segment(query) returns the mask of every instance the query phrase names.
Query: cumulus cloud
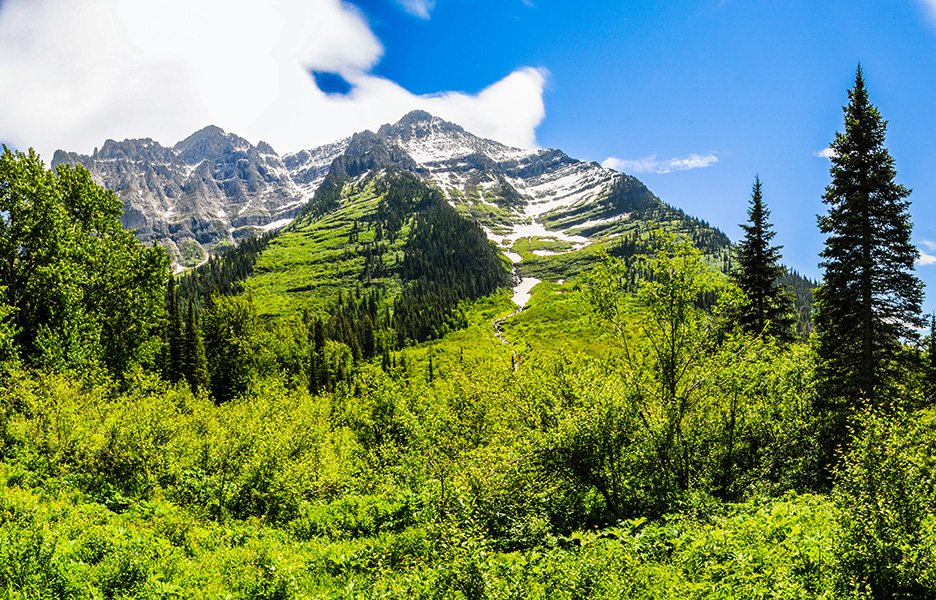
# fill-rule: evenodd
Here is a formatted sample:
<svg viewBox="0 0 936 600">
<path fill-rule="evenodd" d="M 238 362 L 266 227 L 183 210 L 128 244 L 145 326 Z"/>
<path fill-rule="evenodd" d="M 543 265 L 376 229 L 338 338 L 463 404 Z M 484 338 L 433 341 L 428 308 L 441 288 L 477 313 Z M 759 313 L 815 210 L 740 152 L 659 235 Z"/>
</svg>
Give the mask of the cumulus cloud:
<svg viewBox="0 0 936 600">
<path fill-rule="evenodd" d="M 477 134 L 520 147 L 536 147 L 535 130 L 545 115 L 542 94 L 548 73 L 540 69 L 522 68 L 473 95 L 443 91 L 430 95 L 415 95 L 397 84 L 372 73 L 384 49 L 357 9 L 338 0 L 146 0 L 4 0 L 0 9 L 0 138 L 20 148 L 35 147 L 47 161 L 57 147 L 87 153 L 107 139 L 150 137 L 168 146 L 210 123 L 254 141 L 269 141 L 280 153 L 313 147 L 397 119 L 417 107 L 454 122 Z M 337 73 L 352 86 L 347 95 L 326 94 L 316 87 L 310 71 Z M 421 4 L 428 14 L 433 2 L 423 0 Z"/>
<path fill-rule="evenodd" d="M 423 19 L 430 19 L 430 14 L 435 5 L 435 0 L 397 0 L 397 3 L 403 7 L 407 12 Z"/>
<path fill-rule="evenodd" d="M 601 163 L 603 167 L 629 173 L 652 173 L 663 174 L 675 171 L 683 171 L 692 169 L 709 167 L 718 162 L 717 157 L 712 152 L 704 155 L 692 153 L 686 156 L 666 159 L 655 154 L 638 159 L 622 159 L 611 156 Z"/>
<path fill-rule="evenodd" d="M 820 151 L 817 151 L 812 154 L 817 157 L 831 159 L 837 156 L 837 153 L 832 147 L 828 147 Z"/>
</svg>

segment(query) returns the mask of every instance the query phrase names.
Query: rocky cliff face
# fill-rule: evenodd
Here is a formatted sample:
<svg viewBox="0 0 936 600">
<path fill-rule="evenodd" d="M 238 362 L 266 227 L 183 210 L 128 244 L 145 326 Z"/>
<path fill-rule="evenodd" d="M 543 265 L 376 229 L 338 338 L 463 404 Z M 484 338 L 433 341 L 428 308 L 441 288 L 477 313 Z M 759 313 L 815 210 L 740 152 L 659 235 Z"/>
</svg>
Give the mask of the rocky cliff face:
<svg viewBox="0 0 936 600">
<path fill-rule="evenodd" d="M 83 164 L 98 182 L 117 193 L 124 205 L 123 224 L 146 244 L 155 241 L 166 246 L 178 264 L 191 265 L 202 259 L 206 253 L 236 243 L 239 239 L 288 224 L 310 201 L 328 175 L 336 183 L 367 175 L 373 168 L 390 166 L 411 172 L 438 185 L 454 206 L 483 225 L 491 238 L 507 249 L 520 237 L 554 239 L 570 251 L 612 234 L 631 211 L 661 204 L 640 181 L 592 163 L 572 159 L 557 149 L 522 150 L 477 137 L 457 125 L 416 110 L 395 123 L 320 147 L 280 156 L 266 142 L 254 146 L 246 140 L 210 125 L 167 149 L 151 139 L 108 141 L 90 156 L 56 151 L 52 163 Z"/>
<path fill-rule="evenodd" d="M 90 156 L 57 151 L 52 162 L 53 167 L 61 163 L 79 164 L 87 168 L 97 182 L 116 192 L 125 206 L 121 223 L 145 243 L 156 241 L 167 248 L 178 264 L 193 264 L 213 250 L 233 244 L 243 237 L 287 224 L 310 198 L 325 175 L 331 162 L 344 149 L 345 141 L 322 148 L 281 157 L 265 142 L 254 146 L 242 138 L 210 125 L 168 149 L 150 139 L 108 141 Z"/>
<path fill-rule="evenodd" d="M 547 149 L 526 150 L 508 147 L 495 141 L 477 137 L 458 126 L 421 111 L 413 111 L 398 122 L 382 126 L 376 133 L 368 131 L 353 135 L 345 150 L 331 165 L 332 183 L 363 176 L 376 167 L 393 167 L 409 171 L 431 181 L 443 191 L 454 206 L 483 225 L 491 239 L 509 249 L 518 238 L 533 237 L 555 241 L 568 250 L 580 248 L 600 238 L 614 235 L 632 211 L 664 206 L 638 179 L 602 167 L 596 163 L 572 159 L 559 150 Z"/>
</svg>

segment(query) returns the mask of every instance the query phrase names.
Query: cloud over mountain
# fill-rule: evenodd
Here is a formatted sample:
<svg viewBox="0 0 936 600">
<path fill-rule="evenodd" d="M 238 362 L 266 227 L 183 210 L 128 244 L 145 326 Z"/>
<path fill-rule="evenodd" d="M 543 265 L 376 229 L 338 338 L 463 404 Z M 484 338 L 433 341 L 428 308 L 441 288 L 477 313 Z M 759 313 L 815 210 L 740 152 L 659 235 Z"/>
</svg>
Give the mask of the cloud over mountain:
<svg viewBox="0 0 936 600">
<path fill-rule="evenodd" d="M 603 167 L 617 170 L 621 172 L 632 173 L 653 173 L 662 174 L 679 171 L 708 167 L 718 162 L 718 159 L 712 152 L 704 155 L 693 153 L 686 156 L 666 159 L 655 154 L 638 159 L 622 159 L 611 156 L 601 163 Z"/>
<path fill-rule="evenodd" d="M 443 91 L 419 96 L 372 72 L 384 49 L 360 12 L 339 0 L 210 0 L 194 3 L 184 0 L 143 1 L 137 0 L 5 0 L 0 7 L 0 138 L 21 148 L 36 147 L 48 161 L 56 147 L 88 152 L 103 139 L 150 137 L 170 145 L 209 123 L 241 133 L 256 142 L 264 139 L 281 152 L 313 147 L 392 120 L 417 107 L 459 123 L 481 135 L 522 147 L 536 147 L 535 130 L 544 116 L 542 94 L 547 75 L 544 70 L 521 68 L 476 94 Z M 346 95 L 327 94 L 317 87 L 311 71 L 336 73 L 352 88 Z M 427 17 L 431 2 L 409 2 L 425 8 Z"/>
</svg>

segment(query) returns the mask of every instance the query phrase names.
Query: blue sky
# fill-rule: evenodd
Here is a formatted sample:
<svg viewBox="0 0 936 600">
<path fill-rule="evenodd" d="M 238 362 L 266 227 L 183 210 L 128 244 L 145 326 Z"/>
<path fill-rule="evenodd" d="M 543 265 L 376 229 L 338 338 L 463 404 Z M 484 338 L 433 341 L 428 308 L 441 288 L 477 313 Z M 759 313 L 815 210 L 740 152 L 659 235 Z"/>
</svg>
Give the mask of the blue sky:
<svg viewBox="0 0 936 600">
<path fill-rule="evenodd" d="M 284 152 L 313 146 L 396 119 L 411 108 L 423 108 L 479 134 L 516 145 L 559 148 L 575 158 L 593 160 L 635 175 L 663 200 L 716 225 L 737 241 L 755 175 L 759 175 L 786 264 L 815 279 L 822 275 L 816 264 L 824 241 L 815 224 L 830 165 L 819 154 L 842 128 L 842 109 L 860 61 L 873 102 L 889 122 L 887 145 L 895 159 L 899 182 L 911 188 L 914 240 L 926 255 L 916 271 L 928 284 L 926 311 L 936 310 L 936 258 L 936 206 L 936 0 L 746 2 L 731 0 L 561 2 L 550 0 L 279 0 L 166 0 L 156 3 L 133 0 L 0 0 L 0 139 L 19 147 L 36 146 L 47 159 L 57 146 L 88 153 L 107 138 L 152 137 L 168 146 L 209 122 Z"/>
<path fill-rule="evenodd" d="M 365 0 L 354 3 L 365 13 L 387 50 L 375 71 L 419 93 L 442 87 L 474 92 L 487 82 L 528 64 L 550 72 L 544 94 L 545 118 L 536 130 L 540 145 L 560 148 L 576 158 L 598 161 L 638 176 L 658 197 L 714 224 L 738 240 L 755 174 L 760 176 L 786 264 L 813 278 L 821 277 L 817 257 L 824 239 L 817 229 L 815 215 L 823 211 L 822 193 L 829 180 L 827 159 L 817 156 L 843 127 L 842 109 L 858 63 L 862 63 L 871 97 L 889 123 L 887 145 L 897 162 L 898 181 L 914 189 L 911 199 L 916 241 L 922 250 L 936 255 L 936 249 L 924 243 L 936 241 L 936 26 L 934 7 L 924 2 L 838 2 L 820 1 L 771 3 L 703 0 L 694 2 L 586 2 L 569 11 L 569 3 L 545 0 L 485 2 L 438 0 L 426 19 L 407 13 L 402 4 Z M 918 272 L 936 290 L 936 265 L 919 265 Z M 668 162 L 695 156 L 696 169 L 676 170 Z M 936 307 L 936 291 L 929 294 L 928 311 Z"/>
</svg>

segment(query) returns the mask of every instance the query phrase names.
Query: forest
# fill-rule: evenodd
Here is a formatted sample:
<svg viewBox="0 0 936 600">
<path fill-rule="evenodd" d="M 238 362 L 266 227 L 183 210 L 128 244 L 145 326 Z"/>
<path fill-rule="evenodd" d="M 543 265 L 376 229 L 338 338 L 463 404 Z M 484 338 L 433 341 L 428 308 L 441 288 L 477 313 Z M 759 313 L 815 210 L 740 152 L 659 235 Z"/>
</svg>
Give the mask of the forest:
<svg viewBox="0 0 936 600">
<path fill-rule="evenodd" d="M 164 249 L 141 244 L 119 225 L 120 201 L 79 166 L 47 170 L 37 154 L 5 150 L 0 158 L 0 593 L 6 598 L 551 598 L 936 598 L 936 319 L 922 316 L 922 285 L 914 275 L 908 190 L 895 182 L 894 162 L 883 144 L 886 124 L 868 98 L 860 68 L 834 149 L 820 230 L 827 236 L 814 306 L 801 309 L 808 290 L 791 288 L 769 219 L 767 185 L 754 178 L 744 238 L 733 248 L 728 274 L 713 269 L 700 248 L 706 238 L 658 227 L 610 243 L 574 281 L 537 285 L 529 310 L 516 311 L 510 297 L 511 272 L 481 228 L 452 209 L 436 190 L 403 171 L 365 182 L 357 193 L 374 211 L 357 215 L 337 233 L 349 246 L 326 262 L 342 284 L 315 309 L 280 320 L 262 316 L 248 278 L 269 267 L 262 254 L 282 250 L 275 237 L 249 240 L 188 274 L 172 277 Z M 302 217 L 305 227 L 344 201 L 336 180 Z M 361 266 L 348 281 L 343 264 Z M 310 281 L 293 293 L 319 289 Z M 508 344 L 494 335 L 497 320 Z"/>
</svg>

